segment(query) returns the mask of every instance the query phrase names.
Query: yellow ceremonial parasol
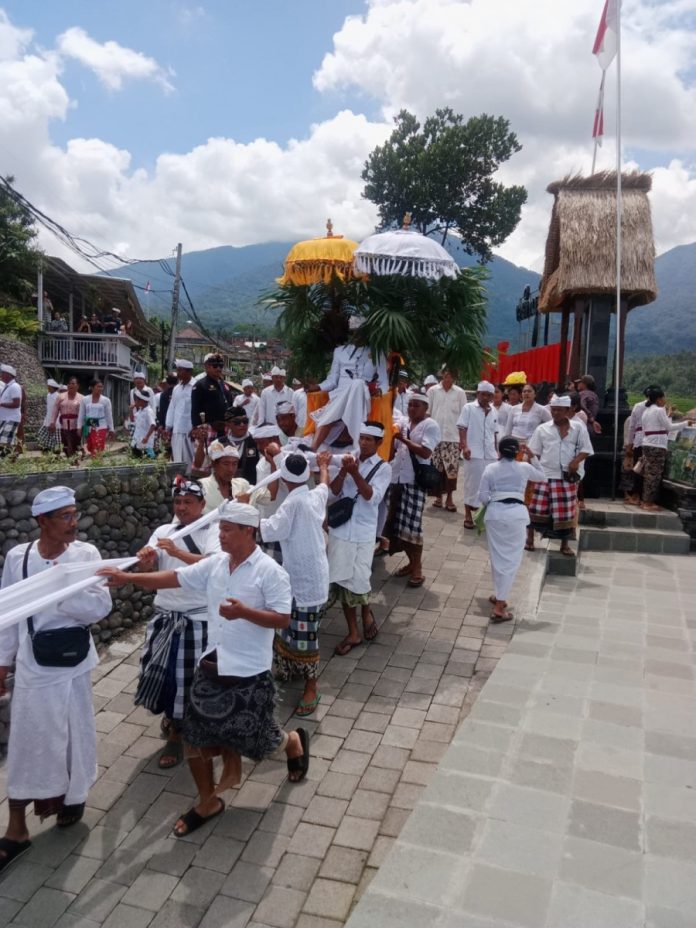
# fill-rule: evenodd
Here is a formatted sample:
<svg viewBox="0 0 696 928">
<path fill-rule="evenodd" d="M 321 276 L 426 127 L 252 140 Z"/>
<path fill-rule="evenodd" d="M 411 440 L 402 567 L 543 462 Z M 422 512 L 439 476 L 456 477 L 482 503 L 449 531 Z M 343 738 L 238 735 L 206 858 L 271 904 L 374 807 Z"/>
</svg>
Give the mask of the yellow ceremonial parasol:
<svg viewBox="0 0 696 928">
<path fill-rule="evenodd" d="M 329 284 L 335 275 L 344 281 L 353 277 L 360 277 L 353 270 L 353 253 L 357 247 L 357 243 L 340 235 L 334 235 L 331 219 L 326 224 L 327 236 L 299 242 L 292 247 L 285 260 L 283 277 L 277 278 L 277 283 L 281 286 L 293 285 L 304 286 L 320 283 Z"/>
</svg>

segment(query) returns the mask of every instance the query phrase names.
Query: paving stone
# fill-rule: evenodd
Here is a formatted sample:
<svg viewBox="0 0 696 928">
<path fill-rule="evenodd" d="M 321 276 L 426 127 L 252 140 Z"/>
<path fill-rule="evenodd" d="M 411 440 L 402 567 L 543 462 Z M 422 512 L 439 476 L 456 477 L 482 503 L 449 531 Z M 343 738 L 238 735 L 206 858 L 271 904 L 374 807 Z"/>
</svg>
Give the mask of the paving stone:
<svg viewBox="0 0 696 928">
<path fill-rule="evenodd" d="M 33 895 L 16 916 L 14 924 L 29 928 L 52 928 L 63 913 L 73 901 L 75 897 L 73 894 L 41 886 Z"/>
<path fill-rule="evenodd" d="M 371 819 L 381 822 L 390 803 L 390 795 L 387 793 L 362 789 L 358 789 L 354 794 L 347 811 L 348 815 L 360 818 Z"/>
<path fill-rule="evenodd" d="M 79 894 L 94 876 L 101 865 L 100 860 L 72 855 L 71 854 L 45 883 L 47 887 L 75 894 Z"/>
<path fill-rule="evenodd" d="M 42 865 L 30 863 L 26 860 L 19 860 L 0 880 L 0 896 L 23 903 L 27 902 L 43 883 L 53 875 L 54 871 L 50 868 Z"/>
<path fill-rule="evenodd" d="M 316 880 L 306 901 L 304 907 L 306 913 L 337 920 L 343 922 L 347 917 L 355 891 L 354 887 L 348 883 L 320 878 Z"/>
<path fill-rule="evenodd" d="M 362 775 L 370 762 L 370 756 L 360 752 L 343 749 L 339 751 L 331 765 L 330 770 L 334 772 Z"/>
<path fill-rule="evenodd" d="M 263 896 L 274 872 L 271 867 L 261 867 L 242 860 L 237 862 L 220 889 L 221 894 L 251 903 L 258 903 Z"/>
<path fill-rule="evenodd" d="M 344 881 L 353 884 L 357 884 L 367 863 L 368 851 L 334 845 L 332 845 L 321 863 L 320 876 L 326 879 Z"/>
<path fill-rule="evenodd" d="M 471 848 L 476 828 L 476 821 L 472 816 L 442 807 L 421 805 L 412 812 L 401 833 L 401 839 L 414 845 L 457 854 L 465 853 Z"/>
<path fill-rule="evenodd" d="M 273 877 L 273 883 L 279 886 L 297 890 L 308 893 L 320 868 L 321 862 L 316 858 L 295 854 L 286 853 L 283 858 Z"/>
<path fill-rule="evenodd" d="M 394 837 L 394 838 L 399 836 L 404 825 L 410 815 L 410 810 L 392 806 L 390 806 L 387 811 L 380 825 L 380 834 L 385 836 Z"/>
<path fill-rule="evenodd" d="M 177 877 L 172 875 L 159 872 L 151 872 L 145 871 L 139 876 L 128 890 L 123 898 L 124 904 L 154 911 L 158 911 L 173 892 L 178 883 Z M 188 901 L 181 898 L 177 901 Z M 187 875 L 193 871 L 189 870 Z"/>
<path fill-rule="evenodd" d="M 597 805 L 581 800 L 573 800 L 569 825 L 569 834 L 579 837 L 638 851 L 642 850 L 641 839 L 640 816 L 634 812 Z"/>
<path fill-rule="evenodd" d="M 170 900 L 168 900 L 150 924 L 150 928 L 197 928 L 205 913 L 205 909 Z"/>
<path fill-rule="evenodd" d="M 290 842 L 290 838 L 285 835 L 278 835 L 268 832 L 259 831 L 254 834 L 247 843 L 241 859 L 264 866 L 276 867 L 280 861 Z"/>
<path fill-rule="evenodd" d="M 591 925 L 595 928 L 643 928 L 643 908 L 638 902 L 591 891 L 583 887 L 557 882 L 554 887 L 547 924 L 548 928 L 586 928 Z"/>
<path fill-rule="evenodd" d="M 338 845 L 367 851 L 371 850 L 378 833 L 379 823 L 371 820 L 345 815 L 334 837 L 334 843 Z"/>
<path fill-rule="evenodd" d="M 490 819 L 486 823 L 476 856 L 483 862 L 508 870 L 527 873 L 551 879 L 555 877 L 559 868 L 563 843 L 563 835 L 522 826 L 507 822 Z"/>
<path fill-rule="evenodd" d="M 293 928 L 306 898 L 306 894 L 297 890 L 285 888 L 281 886 L 271 885 L 266 894 L 259 904 L 254 915 L 255 919 L 277 928 Z"/>
<path fill-rule="evenodd" d="M 214 834 L 207 838 L 196 854 L 193 863 L 194 867 L 215 871 L 224 874 L 228 874 L 236 861 L 244 850 L 245 846 L 242 842 L 238 842 L 228 838 L 224 838 Z"/>
<path fill-rule="evenodd" d="M 149 869 L 177 876 L 182 876 L 188 868 L 198 851 L 198 846 L 172 837 L 160 840 L 155 846 L 147 864 Z"/>
<path fill-rule="evenodd" d="M 303 816 L 303 820 L 312 824 L 325 825 L 331 827 L 338 827 L 346 811 L 349 803 L 345 800 L 332 798 L 324 796 L 315 796 L 309 804 Z"/>
<path fill-rule="evenodd" d="M 322 826 L 305 823 L 301 823 L 296 830 L 287 848 L 289 853 L 297 853 L 322 859 L 331 843 L 335 833 L 334 829 Z"/>
<path fill-rule="evenodd" d="M 95 878 L 90 880 L 76 898 L 71 908 L 72 912 L 82 913 L 92 919 L 100 922 L 105 920 L 116 906 L 124 898 L 128 887 L 101 879 Z"/>
<path fill-rule="evenodd" d="M 581 885 L 598 892 L 638 899 L 642 899 L 643 877 L 643 859 L 642 854 L 625 850 L 614 846 L 572 837 L 568 837 L 565 842 L 559 875 L 564 881 Z"/>
<path fill-rule="evenodd" d="M 103 924 L 103 928 L 147 928 L 155 917 L 155 913 L 152 911 L 123 904 L 118 904 Z"/>
<path fill-rule="evenodd" d="M 293 834 L 303 815 L 303 808 L 278 802 L 273 802 L 264 814 L 258 826 L 259 830 L 290 836 Z"/>
<path fill-rule="evenodd" d="M 501 870 L 480 864 L 475 864 L 471 869 L 465 889 L 455 904 L 459 908 L 490 918 L 498 919 L 529 928 L 537 928 L 545 923 L 551 892 L 552 882 L 537 876 L 508 870 L 504 870 L 504 891 L 501 891 Z"/>
</svg>

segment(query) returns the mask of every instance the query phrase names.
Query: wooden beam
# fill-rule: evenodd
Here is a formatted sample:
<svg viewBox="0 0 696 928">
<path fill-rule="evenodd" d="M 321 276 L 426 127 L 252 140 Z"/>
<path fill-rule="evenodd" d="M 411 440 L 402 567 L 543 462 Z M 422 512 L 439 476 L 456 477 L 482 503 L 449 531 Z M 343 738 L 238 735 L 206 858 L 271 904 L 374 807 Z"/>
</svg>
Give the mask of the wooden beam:
<svg viewBox="0 0 696 928">
<path fill-rule="evenodd" d="M 569 323 L 569 309 L 564 305 L 562 309 L 560 340 L 560 351 L 559 368 L 557 388 L 560 392 L 564 388 L 567 375 L 567 366 L 568 362 L 567 353 L 567 346 Z"/>
</svg>

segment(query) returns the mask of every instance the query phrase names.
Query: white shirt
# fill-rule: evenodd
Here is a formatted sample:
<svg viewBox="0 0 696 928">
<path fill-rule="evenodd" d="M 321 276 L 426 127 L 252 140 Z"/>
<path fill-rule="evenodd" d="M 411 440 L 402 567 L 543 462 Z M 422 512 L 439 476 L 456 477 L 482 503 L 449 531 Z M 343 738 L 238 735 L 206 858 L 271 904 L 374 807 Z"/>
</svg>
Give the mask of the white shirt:
<svg viewBox="0 0 696 928">
<path fill-rule="evenodd" d="M 299 430 L 303 431 L 307 421 L 307 394 L 304 388 L 300 388 L 294 391 L 295 395 L 294 403 L 296 412 L 296 420 Z"/>
<path fill-rule="evenodd" d="M 541 424 L 535 431 L 528 443 L 528 447 L 540 460 L 541 466 L 547 479 L 562 479 L 562 472 L 567 469 L 569 463 L 580 453 L 586 453 L 589 457 L 594 453 L 587 428 L 580 421 L 570 420 L 569 424 L 570 428 L 566 436 L 562 439 L 558 428 L 553 421 Z M 584 464 L 580 463 L 577 474 L 584 476 Z"/>
<path fill-rule="evenodd" d="M 83 427 L 85 419 L 94 419 L 98 420 L 97 428 L 101 429 L 105 428 L 110 431 L 114 431 L 111 401 L 106 397 L 102 395 L 97 403 L 93 402 L 90 393 L 81 400 L 78 416 L 77 426 L 80 430 Z"/>
<path fill-rule="evenodd" d="M 253 392 L 249 397 L 242 393 L 234 398 L 233 403 L 233 407 L 240 407 L 244 410 L 251 421 L 259 405 L 259 396 Z"/>
<path fill-rule="evenodd" d="M 275 629 L 262 627 L 244 619 L 226 620 L 219 613 L 220 605 L 224 605 L 227 598 L 235 598 L 245 605 L 255 609 L 274 611 L 281 614 L 290 614 L 292 603 L 291 587 L 287 572 L 257 546 L 251 555 L 230 573 L 228 554 L 213 555 L 194 564 L 176 570 L 181 588 L 189 592 L 206 592 L 208 607 L 208 646 L 203 656 L 216 650 L 219 674 L 247 677 L 271 670 Z"/>
<path fill-rule="evenodd" d="M 154 430 L 145 441 L 148 432 L 153 425 L 156 425 L 155 414 L 149 405 L 139 409 L 134 410 L 134 426 L 131 444 L 132 447 L 141 449 L 154 447 L 155 435 Z"/>
<path fill-rule="evenodd" d="M 187 614 L 198 620 L 207 620 L 207 599 L 204 592 L 196 592 L 175 588 L 158 590 L 154 599 L 154 606 L 161 611 L 173 611 Z M 157 548 L 158 539 L 169 537 L 182 526 L 179 522 L 172 522 L 156 528 L 148 542 L 148 546 L 157 551 L 158 570 L 177 570 L 183 566 L 182 561 Z M 189 534 L 191 538 L 203 555 L 220 554 L 218 523 L 211 523 Z M 174 543 L 183 550 L 189 551 L 182 538 Z"/>
<path fill-rule="evenodd" d="M 276 390 L 275 386 L 272 385 L 263 389 L 260 395 L 258 405 L 254 413 L 254 418 L 252 424 L 259 425 L 263 423 L 276 423 L 276 407 L 278 403 L 285 402 L 289 402 L 294 405 L 295 394 L 293 390 L 285 384 L 281 390 Z"/>
<path fill-rule="evenodd" d="M 406 417 L 408 416 L 408 404 L 412 391 L 408 388 L 401 393 L 397 391 L 394 400 L 393 409 L 393 413 Z"/>
<path fill-rule="evenodd" d="M 506 434 L 505 430 L 510 414 L 511 408 L 507 402 L 503 401 L 500 406 L 494 407 L 497 413 L 500 434 Z"/>
<path fill-rule="evenodd" d="M 60 395 L 58 391 L 51 393 L 47 393 L 45 400 L 46 407 L 46 411 L 44 419 L 42 423 L 43 427 L 47 427 L 51 424 L 56 403 Z"/>
<path fill-rule="evenodd" d="M 654 404 L 644 409 L 641 422 L 643 430 L 643 438 L 642 443 L 643 447 L 651 447 L 668 449 L 669 433 L 678 431 L 685 427 L 686 422 L 679 422 L 673 423 L 668 416 L 664 408 Z"/>
<path fill-rule="evenodd" d="M 347 474 L 344 479 L 341 497 L 357 497 L 351 518 L 341 526 L 329 529 L 330 534 L 339 539 L 359 543 L 374 541 L 376 537 L 379 504 L 386 493 L 391 481 L 391 466 L 376 454 L 366 460 L 359 462 L 358 471 L 365 479 L 378 462 L 382 462 L 368 483 L 373 489 L 372 496 L 368 501 L 361 495 L 351 475 Z M 332 467 L 330 473 L 332 481 L 337 473 Z"/>
<path fill-rule="evenodd" d="M 18 684 L 35 687 L 66 681 L 89 671 L 99 663 L 93 641 L 84 661 L 73 667 L 64 668 L 39 666 L 34 658 L 26 621 L 0 631 L 0 666 L 9 666 L 16 660 L 16 678 Z M 112 609 L 111 593 L 101 584 L 96 584 L 83 590 L 68 600 L 61 601 L 35 613 L 33 619 L 35 631 L 71 626 L 90 625 L 106 617 Z M 33 576 L 46 570 L 55 564 L 80 563 L 102 560 L 97 548 L 89 543 L 74 540 L 61 556 L 48 562 L 39 555 L 36 541 L 32 545 L 28 561 L 28 577 Z M 20 544 L 11 549 L 6 556 L 2 577 L 2 589 L 23 580 L 22 569 L 24 556 L 27 544 Z"/>
<path fill-rule="evenodd" d="M 192 430 L 191 411 L 191 397 L 194 383 L 190 381 L 185 384 L 181 381 L 173 389 L 166 415 L 165 427 L 173 432 L 187 434 Z"/>
<path fill-rule="evenodd" d="M 379 356 L 376 364 L 373 360 L 369 348 L 365 346 L 345 345 L 334 348 L 331 367 L 325 380 L 318 385 L 320 390 L 329 392 L 343 389 L 356 379 L 360 379 L 366 382 L 371 382 L 376 378 L 377 387 L 384 392 L 388 386 L 388 379 L 385 360 L 383 356 Z"/>
<path fill-rule="evenodd" d="M 441 441 L 446 442 L 458 443 L 460 438 L 457 426 L 458 419 L 464 407 L 467 403 L 465 390 L 455 384 L 449 390 L 445 390 L 442 384 L 437 384 L 428 391 L 428 400 L 430 416 L 440 425 Z"/>
<path fill-rule="evenodd" d="M 321 484 L 311 490 L 305 485 L 292 490 L 273 515 L 261 520 L 260 529 L 264 542 L 280 542 L 283 558 L 283 566 L 289 574 L 293 596 L 298 609 L 321 605 L 328 600 L 329 573 L 323 525 L 329 493 L 327 485 Z"/>
<path fill-rule="evenodd" d="M 15 408 L 10 408 L 0 407 L 0 421 L 21 422 L 21 410 L 22 390 L 20 385 L 14 379 L 5 385 L 0 398 L 0 402 L 6 403 L 16 399 L 20 399 L 20 404 Z"/>
<path fill-rule="evenodd" d="M 222 496 L 217 480 L 214 474 L 211 475 L 199 481 L 203 489 L 205 500 L 204 514 L 209 513 L 228 499 Z M 234 499 L 237 495 L 249 493 L 254 489 L 245 478 L 236 477 L 231 480 L 231 499 Z"/>
<path fill-rule="evenodd" d="M 537 462 L 531 463 L 505 459 L 500 460 L 487 465 L 482 475 L 479 493 L 479 497 L 483 505 L 506 498 L 517 498 L 524 501 L 527 482 L 546 482 L 546 477 L 541 467 Z"/>
<path fill-rule="evenodd" d="M 410 421 L 402 422 L 400 428 L 401 434 L 409 438 L 415 443 L 426 447 L 432 452 L 440 441 L 440 427 L 434 419 L 427 417 L 412 427 Z M 392 475 L 391 482 L 395 484 L 414 484 L 415 478 L 411 454 L 403 442 L 396 441 L 396 451 L 392 464 Z M 427 463 L 429 459 L 414 455 L 419 463 Z"/>
<path fill-rule="evenodd" d="M 551 421 L 552 417 L 549 409 L 534 402 L 529 411 L 525 411 L 522 403 L 509 408 L 505 435 L 514 437 L 525 441 L 529 440 L 537 427 L 542 423 Z"/>
<path fill-rule="evenodd" d="M 498 423 L 496 409 L 491 404 L 487 416 L 477 400 L 464 405 L 457 424 L 458 428 L 467 428 L 466 442 L 471 454 L 471 458 L 477 460 L 496 460 L 498 456 L 496 448 L 496 438 L 498 431 Z"/>
</svg>

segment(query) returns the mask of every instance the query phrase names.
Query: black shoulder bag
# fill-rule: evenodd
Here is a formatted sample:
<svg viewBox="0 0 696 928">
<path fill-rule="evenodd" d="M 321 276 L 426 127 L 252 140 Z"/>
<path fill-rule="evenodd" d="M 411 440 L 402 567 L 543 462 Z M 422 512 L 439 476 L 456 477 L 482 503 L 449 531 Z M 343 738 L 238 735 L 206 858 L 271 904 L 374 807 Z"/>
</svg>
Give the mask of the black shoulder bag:
<svg viewBox="0 0 696 928">
<path fill-rule="evenodd" d="M 35 660 L 40 666 L 55 667 L 74 667 L 83 661 L 88 655 L 91 639 L 90 627 L 84 626 L 76 626 L 64 627 L 36 632 L 34 628 L 33 617 L 29 616 L 27 620 L 28 628 Z M 25 551 L 22 572 L 24 580 L 28 578 L 28 556 L 34 542 L 30 542 Z"/>
<path fill-rule="evenodd" d="M 442 485 L 443 474 L 432 464 L 430 458 L 425 462 L 421 462 L 411 450 L 409 452 L 414 472 L 414 481 L 417 488 L 426 491 L 440 489 Z M 407 432 L 407 437 L 410 438 L 410 428 Z"/>
<path fill-rule="evenodd" d="M 353 497 L 343 497 L 330 504 L 327 508 L 327 521 L 330 528 L 335 528 L 341 526 L 350 520 L 356 502 L 360 494 L 359 492 Z M 366 482 L 369 483 L 371 479 L 384 462 L 381 459 L 370 471 L 365 478 Z"/>
</svg>

